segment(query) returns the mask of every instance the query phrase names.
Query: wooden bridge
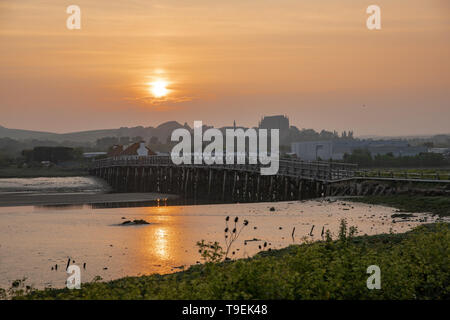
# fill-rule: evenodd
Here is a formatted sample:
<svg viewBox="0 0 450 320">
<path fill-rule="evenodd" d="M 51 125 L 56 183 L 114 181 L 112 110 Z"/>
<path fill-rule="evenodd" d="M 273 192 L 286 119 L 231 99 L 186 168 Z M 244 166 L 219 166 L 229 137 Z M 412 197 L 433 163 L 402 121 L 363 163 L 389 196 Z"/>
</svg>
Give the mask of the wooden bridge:
<svg viewBox="0 0 450 320">
<path fill-rule="evenodd" d="M 143 157 L 120 157 L 97 160 L 93 162 L 90 173 L 107 181 L 117 192 L 155 192 L 181 195 L 190 199 L 204 199 L 228 202 L 275 201 L 308 199 L 322 196 L 339 195 L 380 194 L 381 190 L 395 190 L 397 187 L 378 188 L 373 186 L 361 187 L 361 181 L 380 181 L 390 183 L 429 182 L 450 183 L 450 180 L 443 180 L 437 175 L 425 176 L 397 175 L 393 174 L 389 175 L 378 172 L 371 174 L 367 171 L 359 170 L 355 164 L 318 161 L 313 162 L 290 159 L 280 159 L 278 174 L 269 176 L 260 174 L 261 164 L 228 164 L 185 164 L 175 165 L 169 156 L 147 156 Z"/>
<path fill-rule="evenodd" d="M 354 178 L 356 165 L 350 164 L 318 161 L 312 162 L 288 159 L 279 159 L 279 169 L 276 175 L 266 176 L 260 174 L 261 164 L 255 164 L 227 164 L 185 164 L 175 165 L 169 156 L 146 156 L 144 157 L 129 158 L 121 157 L 96 160 L 90 170 L 91 174 L 104 179 L 118 192 L 155 192 L 177 194 L 193 199 L 202 198 L 225 201 L 275 201 L 310 198 L 331 193 L 327 188 L 331 182 Z"/>
</svg>

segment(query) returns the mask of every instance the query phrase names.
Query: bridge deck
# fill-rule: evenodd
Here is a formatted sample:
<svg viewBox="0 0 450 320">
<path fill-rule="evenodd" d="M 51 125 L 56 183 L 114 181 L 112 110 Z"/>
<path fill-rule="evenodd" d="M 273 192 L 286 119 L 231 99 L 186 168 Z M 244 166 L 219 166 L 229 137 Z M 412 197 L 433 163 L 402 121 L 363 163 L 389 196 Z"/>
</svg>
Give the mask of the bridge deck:
<svg viewBox="0 0 450 320">
<path fill-rule="evenodd" d="M 368 174 L 368 170 L 358 170 L 355 164 L 320 161 L 305 161 L 294 159 L 281 158 L 279 161 L 279 168 L 277 176 L 291 177 L 324 182 L 336 182 L 352 180 L 353 179 L 362 180 L 396 181 L 413 182 L 436 183 L 450 183 L 450 180 L 440 178 L 438 174 L 429 175 L 428 179 L 422 175 L 405 173 L 405 177 L 393 176 L 380 176 L 380 173 L 376 174 Z M 261 167 L 266 167 L 259 164 L 249 164 L 248 159 L 244 159 L 245 164 L 237 164 L 235 160 L 233 164 L 227 164 L 225 157 L 222 162 L 225 164 L 219 164 L 215 163 L 210 165 L 204 163 L 196 164 L 192 159 L 190 164 L 183 164 L 177 165 L 173 163 L 170 156 L 144 156 L 140 157 L 121 157 L 101 159 L 93 162 L 92 169 L 116 167 L 168 167 L 197 168 L 238 171 L 251 173 L 255 174 L 260 172 Z"/>
<path fill-rule="evenodd" d="M 284 176 L 295 177 L 319 181 L 331 181 L 354 177 L 355 173 L 356 165 L 345 163 L 339 163 L 319 161 L 305 161 L 289 159 L 279 159 L 279 165 L 278 176 Z M 234 161 L 234 164 L 227 164 L 225 158 L 222 162 L 225 164 L 218 164 L 216 163 L 208 165 L 203 163 L 196 165 L 193 160 L 190 164 L 183 164 L 177 165 L 173 163 L 170 156 L 146 156 L 142 157 L 130 158 L 123 157 L 102 159 L 94 161 L 93 168 L 124 167 L 142 167 L 167 166 L 191 168 L 199 168 L 238 171 L 242 171 L 252 173 L 260 173 L 261 167 L 269 167 L 258 164 L 249 164 L 246 159 L 245 164 L 239 164 Z"/>
</svg>

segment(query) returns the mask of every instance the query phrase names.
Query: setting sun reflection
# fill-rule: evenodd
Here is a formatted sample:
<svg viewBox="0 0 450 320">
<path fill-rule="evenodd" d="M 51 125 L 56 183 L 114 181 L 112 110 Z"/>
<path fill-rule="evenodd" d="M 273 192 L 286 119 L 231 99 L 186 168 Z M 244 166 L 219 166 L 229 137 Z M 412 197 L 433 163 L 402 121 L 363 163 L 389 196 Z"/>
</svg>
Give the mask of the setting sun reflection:
<svg viewBox="0 0 450 320">
<path fill-rule="evenodd" d="M 144 209 L 146 209 L 145 212 L 146 214 L 155 215 L 166 214 L 170 214 L 174 213 L 176 209 L 174 207 L 162 205 L 163 206 L 149 207 Z"/>
<path fill-rule="evenodd" d="M 155 230 L 155 251 L 158 256 L 163 260 L 167 260 L 169 257 L 168 248 L 168 242 L 167 235 L 168 237 L 167 230 L 164 228 L 159 228 Z"/>
</svg>

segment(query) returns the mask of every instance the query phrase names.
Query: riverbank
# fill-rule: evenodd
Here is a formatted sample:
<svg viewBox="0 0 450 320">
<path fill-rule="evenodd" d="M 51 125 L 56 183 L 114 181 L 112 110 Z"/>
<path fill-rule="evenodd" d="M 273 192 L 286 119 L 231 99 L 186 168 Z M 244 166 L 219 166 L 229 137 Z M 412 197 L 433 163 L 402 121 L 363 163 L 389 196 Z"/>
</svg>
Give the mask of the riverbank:
<svg viewBox="0 0 450 320">
<path fill-rule="evenodd" d="M 384 205 L 397 208 L 403 212 L 415 213 L 420 212 L 426 212 L 439 215 L 441 217 L 446 217 L 450 216 L 450 197 L 442 196 L 421 196 L 399 195 L 386 195 L 382 196 L 368 196 L 347 198 L 348 201 L 357 202 L 375 205 Z"/>
<path fill-rule="evenodd" d="M 71 168 L 49 167 L 38 167 L 24 168 L 20 168 L 13 166 L 8 167 L 0 167 L 0 178 L 26 178 L 49 177 L 69 177 L 88 176 L 89 174 L 87 170 L 82 168 Z"/>
<path fill-rule="evenodd" d="M 135 203 L 151 201 L 155 201 L 159 199 L 175 199 L 179 196 L 159 193 L 97 193 L 93 194 L 79 193 L 60 193 L 46 194 L 10 193 L 8 194 L 0 194 L 0 207 L 27 206 L 68 206 L 85 205 L 106 204 Z"/>
<path fill-rule="evenodd" d="M 221 263 L 210 263 L 194 266 L 185 271 L 161 276 L 157 274 L 149 276 L 128 277 L 108 282 L 99 282 L 83 283 L 81 290 L 57 289 L 49 289 L 31 292 L 24 297 L 23 283 L 17 281 L 12 289 L 16 299 L 246 299 L 395 299 L 450 299 L 449 288 L 450 276 L 446 259 L 450 237 L 450 224 L 437 224 L 420 226 L 412 231 L 401 234 L 386 234 L 370 236 L 353 237 L 345 224 L 341 225 L 338 239 L 298 245 L 292 245 L 285 249 L 262 252 L 251 258 Z M 366 285 L 368 276 L 367 268 L 372 265 L 380 266 L 381 273 L 381 290 L 369 290 Z"/>
<path fill-rule="evenodd" d="M 356 226 L 360 235 L 373 235 L 387 233 L 404 233 L 421 224 L 437 222 L 438 217 L 419 213 L 406 219 L 395 217 L 397 209 L 334 199 L 320 199 L 304 201 L 199 205 L 175 205 L 180 200 L 153 202 L 148 204 L 124 202 L 91 205 L 31 206 L 0 207 L 0 238 L 2 262 L 0 273 L 0 287 L 9 287 L 14 280 L 27 277 L 27 284 L 39 289 L 64 287 L 67 276 L 64 268 L 69 258 L 82 268 L 82 283 L 91 281 L 95 276 L 101 276 L 105 282 L 130 276 L 173 273 L 202 262 L 197 241 L 213 242 L 218 240 L 223 247 L 227 216 L 233 221 L 238 216 L 240 225 L 245 221 L 249 222 L 229 252 L 229 257 L 236 259 L 252 257 L 263 248 L 274 250 L 309 241 L 321 241 L 325 236 L 326 229 L 330 231 L 333 238 L 338 237 L 340 220 L 344 219 L 352 226 Z M 124 221 L 144 220 L 150 223 L 145 225 L 123 225 Z"/>
</svg>

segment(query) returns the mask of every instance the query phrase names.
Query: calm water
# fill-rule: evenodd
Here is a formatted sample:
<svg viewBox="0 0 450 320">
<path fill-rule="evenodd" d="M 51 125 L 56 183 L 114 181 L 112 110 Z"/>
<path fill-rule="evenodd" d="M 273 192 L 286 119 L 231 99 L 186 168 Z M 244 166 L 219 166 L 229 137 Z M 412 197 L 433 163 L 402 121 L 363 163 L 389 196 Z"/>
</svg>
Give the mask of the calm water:
<svg viewBox="0 0 450 320">
<path fill-rule="evenodd" d="M 127 208 L 110 208 L 96 209 L 86 206 L 60 208 L 38 207 L 0 207 L 0 287 L 9 287 L 12 280 L 28 276 L 28 283 L 41 288 L 45 286 L 64 287 L 66 277 L 65 266 L 69 256 L 81 267 L 86 262 L 86 270 L 82 270 L 82 281 L 91 281 L 96 274 L 107 280 L 126 276 L 180 271 L 179 267 L 195 264 L 200 258 L 195 244 L 197 240 L 220 241 L 223 245 L 225 216 L 239 217 L 241 221 L 246 218 L 249 222 L 233 248 L 235 258 L 249 257 L 259 251 L 258 246 L 267 241 L 273 249 L 284 247 L 292 243 L 291 232 L 296 227 L 294 242 L 300 243 L 303 237 L 319 240 L 322 228 L 330 229 L 336 236 L 340 219 L 345 217 L 350 225 L 356 225 L 362 234 L 387 233 L 391 228 L 395 232 L 404 232 L 419 224 L 418 218 L 428 216 L 428 222 L 434 221 L 431 216 L 421 214 L 412 221 L 393 223 L 391 216 L 396 210 L 387 207 L 348 203 L 344 201 L 329 202 L 324 201 L 184 206 L 170 206 Z M 118 226 L 125 219 L 144 219 L 152 224 L 139 226 Z M 261 239 L 244 245 L 244 240 Z M 58 271 L 50 270 L 57 263 Z M 314 224 L 313 236 L 308 236 Z M 269 211 L 273 205 L 276 211 Z"/>
<path fill-rule="evenodd" d="M 40 178 L 0 178 L 0 195 L 7 193 L 53 193 L 57 192 L 72 193 L 93 193 L 109 191 L 109 187 L 100 179 L 93 177 L 44 177 Z"/>
</svg>

